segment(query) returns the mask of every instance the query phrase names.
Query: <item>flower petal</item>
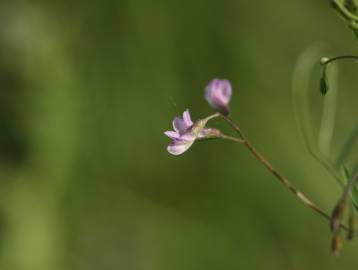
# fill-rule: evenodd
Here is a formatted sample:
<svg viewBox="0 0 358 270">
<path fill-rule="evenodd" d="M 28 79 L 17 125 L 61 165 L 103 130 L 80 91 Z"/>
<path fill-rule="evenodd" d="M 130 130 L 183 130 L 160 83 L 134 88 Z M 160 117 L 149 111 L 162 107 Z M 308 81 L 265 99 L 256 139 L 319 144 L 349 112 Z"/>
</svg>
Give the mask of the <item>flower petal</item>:
<svg viewBox="0 0 358 270">
<path fill-rule="evenodd" d="M 178 139 L 180 138 L 180 134 L 174 131 L 168 131 L 164 132 L 165 135 L 172 139 Z"/>
<path fill-rule="evenodd" d="M 197 135 L 195 135 L 192 131 L 192 130 L 189 131 L 181 135 L 179 139 L 181 140 L 188 141 L 194 141 L 196 139 Z"/>
<path fill-rule="evenodd" d="M 170 154 L 175 155 L 179 155 L 183 153 L 188 150 L 193 143 L 195 141 L 190 141 L 174 140 L 169 146 L 168 144 L 167 150 Z"/>
<path fill-rule="evenodd" d="M 227 80 L 213 79 L 207 86 L 205 90 L 205 97 L 209 104 L 213 107 L 217 109 L 221 109 L 228 110 L 228 104 L 230 100 L 232 93 L 232 88 L 230 82 Z"/>
<path fill-rule="evenodd" d="M 193 124 L 193 123 L 190 116 L 189 110 L 187 109 L 188 110 L 184 111 L 183 115 L 183 119 L 186 125 L 186 128 L 188 128 L 192 126 Z"/>
<path fill-rule="evenodd" d="M 186 124 L 185 124 L 184 120 L 178 117 L 175 117 L 173 121 L 173 126 L 174 130 L 180 134 L 182 134 L 186 132 L 187 128 Z"/>
<path fill-rule="evenodd" d="M 229 104 L 228 103 L 230 100 L 232 93 L 232 88 L 230 82 L 227 80 L 221 80 L 221 88 L 222 86 L 221 95 L 222 99 L 225 104 Z"/>
</svg>

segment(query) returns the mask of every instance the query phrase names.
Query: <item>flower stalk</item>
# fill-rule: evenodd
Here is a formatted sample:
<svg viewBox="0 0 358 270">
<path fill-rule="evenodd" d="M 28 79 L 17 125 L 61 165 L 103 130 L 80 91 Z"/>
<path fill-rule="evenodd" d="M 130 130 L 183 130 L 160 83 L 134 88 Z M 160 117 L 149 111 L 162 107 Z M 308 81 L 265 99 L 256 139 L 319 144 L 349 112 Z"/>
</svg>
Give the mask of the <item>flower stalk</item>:
<svg viewBox="0 0 358 270">
<path fill-rule="evenodd" d="M 350 179 L 344 190 L 342 195 L 332 213 L 331 218 L 330 225 L 332 232 L 336 232 L 339 228 L 339 226 L 343 217 L 345 208 L 346 208 L 348 201 L 354 187 L 358 180 L 358 173 L 357 171 Z M 351 235 L 351 228 L 354 228 L 354 226 L 350 226 L 353 224 L 350 224 L 348 230 L 348 231 Z"/>
<path fill-rule="evenodd" d="M 242 131 L 235 123 L 231 118 L 223 115 L 220 116 L 236 131 L 242 141 L 242 143 L 253 155 L 264 167 L 269 170 L 282 185 L 292 193 L 304 204 L 326 219 L 330 221 L 330 216 L 321 209 L 305 195 L 291 184 L 288 179 L 276 170 L 256 149 L 247 139 Z M 342 224 L 339 223 L 339 227 L 341 227 L 346 230 L 348 230 L 348 228 Z"/>
<path fill-rule="evenodd" d="M 340 233 L 341 229 L 348 232 L 348 239 L 353 239 L 356 226 L 357 218 L 351 214 L 348 227 L 342 224 L 342 220 L 349 196 L 358 180 L 358 172 L 352 177 L 345 188 L 342 196 L 331 215 L 328 214 L 324 211 L 291 183 L 286 177 L 277 170 L 272 165 L 249 141 L 244 133 L 229 115 L 229 104 L 232 93 L 231 83 L 227 80 L 215 79 L 209 83 L 205 89 L 205 98 L 208 102 L 217 112 L 205 118 L 192 122 L 189 110 L 186 110 L 181 117 L 175 117 L 172 124 L 174 130 L 163 132 L 172 140 L 167 148 L 168 152 L 173 155 L 180 155 L 187 151 L 194 143 L 195 141 L 199 141 L 215 139 L 221 139 L 235 142 L 244 145 L 249 152 L 290 192 L 307 207 L 311 209 L 329 221 L 333 234 L 331 246 L 333 254 L 338 255 L 342 247 L 343 240 Z M 230 136 L 223 133 L 218 129 L 207 127 L 208 122 L 213 119 L 219 117 L 224 120 L 235 132 L 237 136 Z M 352 56 L 343 56 L 330 59 L 326 57 L 320 61 L 325 70 L 328 64 L 342 59 L 351 58 L 358 59 L 358 57 Z M 324 84 L 325 88 L 321 91 L 324 95 L 329 88 Z"/>
</svg>

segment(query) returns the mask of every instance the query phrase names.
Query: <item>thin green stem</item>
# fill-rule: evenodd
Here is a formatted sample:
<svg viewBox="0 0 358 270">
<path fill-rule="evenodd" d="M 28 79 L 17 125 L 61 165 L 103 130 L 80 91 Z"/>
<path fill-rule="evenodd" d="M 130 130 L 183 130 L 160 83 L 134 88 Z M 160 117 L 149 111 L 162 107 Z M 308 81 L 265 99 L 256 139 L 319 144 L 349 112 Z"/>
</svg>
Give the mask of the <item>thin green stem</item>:
<svg viewBox="0 0 358 270">
<path fill-rule="evenodd" d="M 221 115 L 221 116 L 235 131 L 243 142 L 242 143 L 253 155 L 260 163 L 270 171 L 283 186 L 296 196 L 300 201 L 326 219 L 330 221 L 330 216 L 322 210 L 314 203 L 309 199 L 300 191 L 291 184 L 288 179 L 276 170 L 254 147 L 247 139 L 242 131 L 234 122 L 231 118 L 227 116 Z M 342 224 L 339 226 L 345 230 L 348 230 L 348 228 Z"/>
<path fill-rule="evenodd" d="M 215 136 L 209 137 L 198 138 L 197 140 L 198 142 L 212 140 L 216 140 L 220 139 L 225 140 L 232 141 L 234 142 L 243 144 L 245 142 L 241 139 L 236 137 L 230 136 L 221 133 Z"/>
<path fill-rule="evenodd" d="M 346 204 L 348 200 L 350 194 L 351 194 L 354 187 L 358 180 L 358 172 L 356 173 L 355 173 L 346 186 L 343 192 L 341 199 L 340 198 L 339 203 Z"/>
<path fill-rule="evenodd" d="M 358 22 L 358 17 L 353 14 L 341 3 L 337 0 L 332 0 L 331 2 L 334 8 L 345 18 L 349 20 L 355 21 Z"/>
<path fill-rule="evenodd" d="M 216 113 L 214 114 L 209 116 L 203 119 L 203 121 L 208 122 L 210 120 L 221 116 L 221 114 L 220 113 Z"/>
<path fill-rule="evenodd" d="M 242 139 L 235 137 L 229 136 L 222 134 L 221 134 L 219 138 L 232 141 L 237 142 L 242 144 L 246 142 Z"/>
<path fill-rule="evenodd" d="M 335 61 L 346 59 L 351 59 L 358 60 L 358 56 L 349 55 L 345 55 L 343 56 L 339 56 L 331 58 L 330 58 L 323 63 L 324 66 L 326 66 L 331 63 Z"/>
<path fill-rule="evenodd" d="M 339 225 L 340 224 L 344 214 L 348 201 L 349 197 L 351 194 L 354 187 L 357 182 L 358 178 L 358 173 L 355 173 L 352 178 L 350 178 L 348 183 L 345 188 L 341 197 L 335 207 L 332 213 L 330 223 L 331 230 L 334 232 L 338 231 Z M 351 233 L 351 227 L 348 232 Z"/>
<path fill-rule="evenodd" d="M 358 180 L 358 172 L 356 172 L 351 179 L 346 189 L 348 190 L 346 192 L 349 196 L 350 192 L 351 194 L 354 187 Z"/>
</svg>

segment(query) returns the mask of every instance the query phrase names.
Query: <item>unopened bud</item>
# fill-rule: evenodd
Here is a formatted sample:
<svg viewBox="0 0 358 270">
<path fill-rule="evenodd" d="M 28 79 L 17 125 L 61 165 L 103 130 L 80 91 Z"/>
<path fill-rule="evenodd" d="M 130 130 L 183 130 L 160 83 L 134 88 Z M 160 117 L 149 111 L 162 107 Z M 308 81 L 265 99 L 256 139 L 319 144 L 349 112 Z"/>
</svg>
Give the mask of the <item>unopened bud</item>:
<svg viewBox="0 0 358 270">
<path fill-rule="evenodd" d="M 329 88 L 328 89 L 328 84 L 326 78 L 326 77 L 327 76 L 323 75 L 320 80 L 320 91 L 323 96 L 327 94 L 325 93 L 327 93 Z"/>
<path fill-rule="evenodd" d="M 229 113 L 229 104 L 232 94 L 232 88 L 230 83 L 228 80 L 218 79 L 214 79 L 206 86 L 205 91 L 205 97 L 209 104 L 214 108 L 224 115 L 228 115 Z"/>
<path fill-rule="evenodd" d="M 320 91 L 323 96 L 327 93 L 329 89 L 327 77 L 326 72 L 326 66 L 324 66 L 322 71 L 322 75 L 320 81 Z M 321 62 L 322 64 L 322 59 Z"/>
<path fill-rule="evenodd" d="M 334 234 L 332 239 L 331 246 L 331 250 L 333 255 L 335 256 L 339 256 L 341 250 L 343 246 L 343 243 L 341 235 L 339 233 L 335 233 L 337 234 Z"/>
<path fill-rule="evenodd" d="M 343 201 L 339 201 L 335 208 L 334 209 L 332 213 L 330 223 L 330 227 L 332 232 L 336 232 L 340 227 L 341 221 L 344 211 L 344 205 L 345 205 Z"/>
<path fill-rule="evenodd" d="M 349 217 L 348 223 L 349 229 L 347 237 L 348 240 L 353 240 L 358 226 L 358 221 L 356 213 L 354 211 L 356 210 L 352 210 L 352 211 Z"/>
</svg>

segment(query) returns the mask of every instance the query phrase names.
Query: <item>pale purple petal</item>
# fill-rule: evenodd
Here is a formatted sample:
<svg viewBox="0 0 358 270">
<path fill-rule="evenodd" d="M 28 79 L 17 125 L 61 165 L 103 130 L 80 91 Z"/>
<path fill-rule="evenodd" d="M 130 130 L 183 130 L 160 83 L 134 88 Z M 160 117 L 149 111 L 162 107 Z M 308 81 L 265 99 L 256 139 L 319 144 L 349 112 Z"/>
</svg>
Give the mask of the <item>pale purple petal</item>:
<svg viewBox="0 0 358 270">
<path fill-rule="evenodd" d="M 207 134 L 201 134 L 202 129 L 205 127 L 207 120 L 199 120 L 193 123 L 190 116 L 189 110 L 186 110 L 183 114 L 183 119 L 176 117 L 173 121 L 173 127 L 175 131 L 168 131 L 164 132 L 165 135 L 172 139 L 172 142 L 168 145 L 167 150 L 170 154 L 175 155 L 179 155 L 183 153 L 188 150 L 197 138 L 198 140 L 200 135 L 200 137 L 210 137 L 214 136 L 210 133 L 209 135 L 209 128 Z"/>
<path fill-rule="evenodd" d="M 188 150 L 193 143 L 195 141 L 180 141 L 174 140 L 169 146 L 168 144 L 167 150 L 170 154 L 175 155 L 179 155 L 183 153 Z"/>
<path fill-rule="evenodd" d="M 187 109 L 188 110 L 184 111 L 183 115 L 183 119 L 185 123 L 187 128 L 191 127 L 193 124 L 193 123 L 190 116 L 189 110 Z"/>
<path fill-rule="evenodd" d="M 194 141 L 196 138 L 195 134 L 191 131 L 189 131 L 181 135 L 179 139 L 181 140 L 190 141 Z"/>
<path fill-rule="evenodd" d="M 225 106 L 225 102 L 224 104 L 222 97 L 221 98 L 220 94 L 214 95 L 210 94 L 212 95 L 209 95 L 209 99 L 208 97 L 207 100 L 211 106 L 215 108 L 219 108 Z"/>
<path fill-rule="evenodd" d="M 225 104 L 229 104 L 228 103 L 230 100 L 232 93 L 232 88 L 230 82 L 227 80 L 221 80 L 221 88 L 222 86 L 221 95 L 222 99 Z"/>
<path fill-rule="evenodd" d="M 185 123 L 181 118 L 175 117 L 173 121 L 173 126 L 174 130 L 180 134 L 186 133 L 185 132 L 187 129 L 187 127 Z"/>
<path fill-rule="evenodd" d="M 213 79 L 207 86 L 205 90 L 205 97 L 211 106 L 217 109 L 221 109 L 225 111 L 228 111 L 228 104 L 230 100 L 232 93 L 232 88 L 230 82 L 226 80 Z"/>
<path fill-rule="evenodd" d="M 220 80 L 216 79 L 212 79 L 214 80 L 210 81 L 205 90 L 205 97 L 210 104 L 213 105 L 218 104 L 216 103 L 221 101 L 219 100 L 221 99 L 217 98 L 220 90 L 219 88 L 220 84 Z M 215 96 L 217 99 L 214 103 L 213 99 L 215 99 Z"/>
<path fill-rule="evenodd" d="M 210 132 L 211 128 L 205 128 L 201 130 L 198 135 L 198 139 L 202 139 L 208 136 L 206 135 Z"/>
<path fill-rule="evenodd" d="M 180 138 L 180 134 L 174 131 L 168 131 L 164 132 L 165 135 L 172 139 L 178 139 Z"/>
</svg>

